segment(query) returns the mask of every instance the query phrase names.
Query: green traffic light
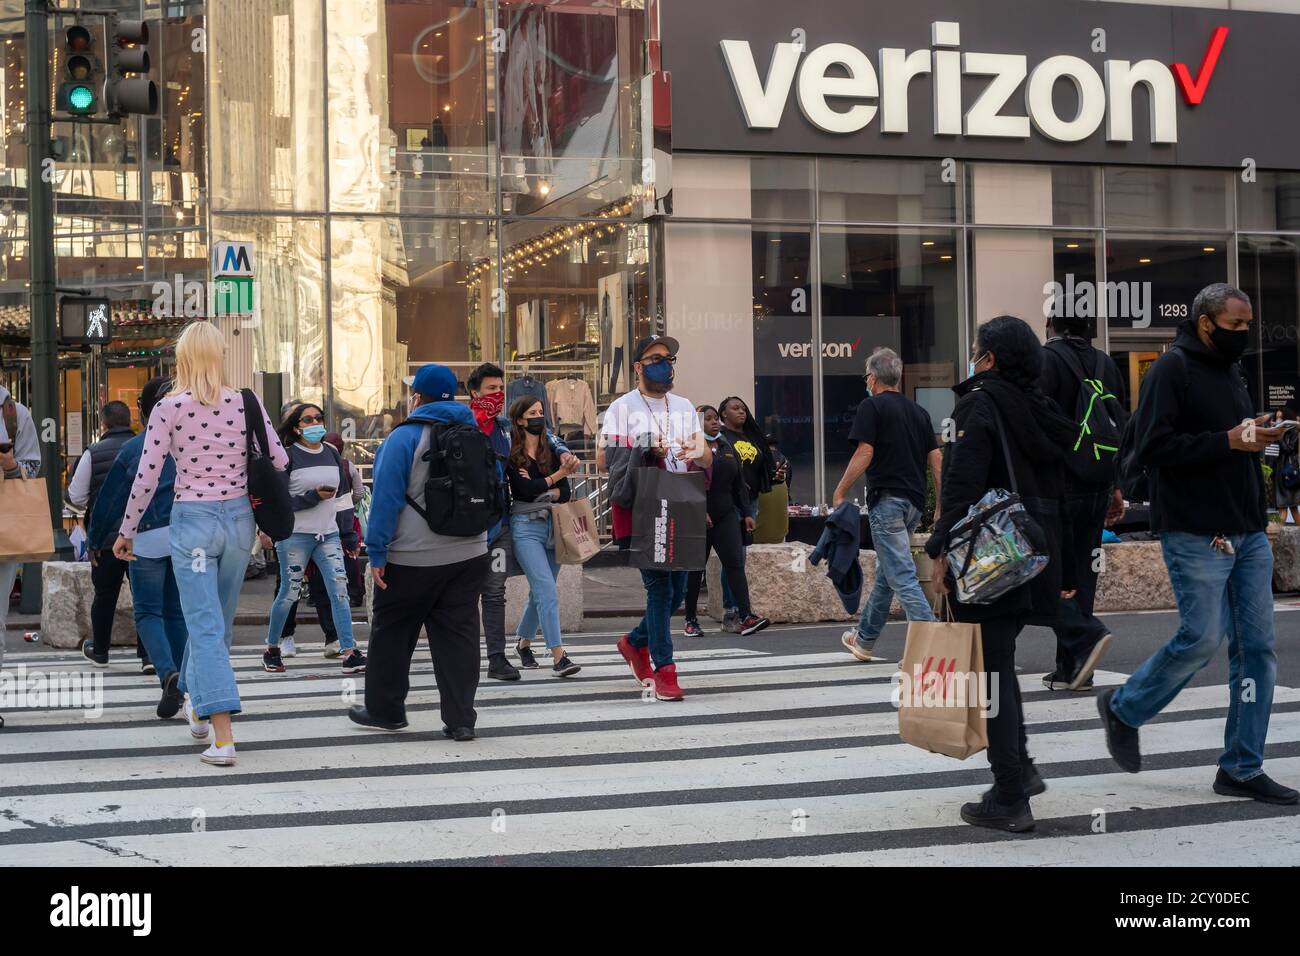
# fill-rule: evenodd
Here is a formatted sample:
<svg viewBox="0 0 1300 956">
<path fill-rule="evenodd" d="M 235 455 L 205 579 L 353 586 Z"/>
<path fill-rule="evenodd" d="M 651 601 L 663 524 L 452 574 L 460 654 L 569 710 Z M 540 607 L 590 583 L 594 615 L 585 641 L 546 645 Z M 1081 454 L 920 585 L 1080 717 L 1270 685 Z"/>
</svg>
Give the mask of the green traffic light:
<svg viewBox="0 0 1300 956">
<path fill-rule="evenodd" d="M 81 113 L 87 112 L 93 109 L 95 101 L 95 95 L 92 87 L 85 85 L 73 85 L 68 92 L 68 103 L 71 111 Z"/>
</svg>

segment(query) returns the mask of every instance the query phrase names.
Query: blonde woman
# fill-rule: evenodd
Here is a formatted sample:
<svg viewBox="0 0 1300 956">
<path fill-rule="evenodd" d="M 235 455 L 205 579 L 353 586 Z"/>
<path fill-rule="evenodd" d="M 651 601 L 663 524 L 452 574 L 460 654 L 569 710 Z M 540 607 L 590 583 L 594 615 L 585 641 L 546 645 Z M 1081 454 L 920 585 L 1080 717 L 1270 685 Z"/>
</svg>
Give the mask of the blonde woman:
<svg viewBox="0 0 1300 956">
<path fill-rule="evenodd" d="M 210 725 L 216 738 L 200 757 L 206 764 L 233 766 L 236 756 L 230 716 L 240 711 L 240 699 L 229 655 L 236 606 L 256 531 L 247 490 L 248 443 L 243 393 L 226 385 L 224 369 L 225 338 L 211 323 L 198 320 L 185 329 L 177 343 L 173 390 L 156 404 L 148 420 L 144 449 L 113 554 L 123 560 L 133 561 L 133 541 L 138 524 L 154 495 L 165 459 L 170 454 L 176 463 L 175 495 L 170 524 L 171 557 L 189 637 L 178 686 L 186 695 L 184 710 L 195 740 L 208 740 Z M 259 402 L 255 412 L 263 418 L 274 465 L 284 470 L 289 460 Z"/>
</svg>

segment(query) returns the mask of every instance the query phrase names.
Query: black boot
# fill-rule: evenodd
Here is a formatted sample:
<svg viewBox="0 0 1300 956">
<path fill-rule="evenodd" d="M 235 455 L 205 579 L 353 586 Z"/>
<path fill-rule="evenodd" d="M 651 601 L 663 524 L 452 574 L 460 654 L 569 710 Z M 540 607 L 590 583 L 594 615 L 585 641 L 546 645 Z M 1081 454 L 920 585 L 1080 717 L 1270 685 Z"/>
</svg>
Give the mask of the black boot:
<svg viewBox="0 0 1300 956">
<path fill-rule="evenodd" d="M 504 653 L 489 655 L 487 674 L 488 678 L 504 681 L 517 681 L 521 679 L 520 671 L 509 663 Z"/>
<path fill-rule="evenodd" d="M 998 802 L 995 793 L 991 791 L 983 796 L 980 802 L 964 804 L 961 809 L 961 818 L 968 824 L 1015 833 L 1032 831 L 1036 826 L 1027 800 L 1022 800 L 1017 804 L 1005 805 Z"/>
</svg>

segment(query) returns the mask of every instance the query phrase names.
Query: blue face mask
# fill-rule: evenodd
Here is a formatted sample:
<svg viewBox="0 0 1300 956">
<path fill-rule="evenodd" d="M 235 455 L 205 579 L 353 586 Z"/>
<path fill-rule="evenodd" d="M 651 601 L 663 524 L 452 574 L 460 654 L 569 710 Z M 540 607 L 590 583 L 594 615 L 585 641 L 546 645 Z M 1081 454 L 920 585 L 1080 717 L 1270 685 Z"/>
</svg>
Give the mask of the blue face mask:
<svg viewBox="0 0 1300 956">
<path fill-rule="evenodd" d="M 302 435 L 305 440 L 311 443 L 318 443 L 322 441 L 327 433 L 325 426 L 317 424 L 308 426 L 303 429 Z"/>
<path fill-rule="evenodd" d="M 642 365 L 642 374 L 647 382 L 659 386 L 666 386 L 671 384 L 674 376 L 674 367 L 667 360 L 654 363 L 647 363 Z"/>
<path fill-rule="evenodd" d="M 721 437 L 721 432 L 719 432 L 711 435 L 706 432 L 704 433 L 706 440 L 711 441 L 716 441 Z"/>
<path fill-rule="evenodd" d="M 979 374 L 976 370 L 977 365 L 983 360 L 984 356 L 983 353 L 968 363 L 968 379 Z"/>
</svg>

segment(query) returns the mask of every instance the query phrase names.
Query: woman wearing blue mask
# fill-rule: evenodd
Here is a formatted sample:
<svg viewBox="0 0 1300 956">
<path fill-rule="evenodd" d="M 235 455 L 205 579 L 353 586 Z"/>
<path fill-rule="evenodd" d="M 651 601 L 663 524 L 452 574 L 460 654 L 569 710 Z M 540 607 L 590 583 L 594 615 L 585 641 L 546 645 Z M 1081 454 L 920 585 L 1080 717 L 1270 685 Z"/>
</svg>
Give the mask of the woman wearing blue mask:
<svg viewBox="0 0 1300 956">
<path fill-rule="evenodd" d="M 343 658 L 341 671 L 346 675 L 365 671 L 366 659 L 353 637 L 344 552 L 355 555 L 359 545 L 355 531 L 350 472 L 335 448 L 323 442 L 327 431 L 321 407 L 306 403 L 291 408 L 277 432 L 289 458 L 289 483 L 295 515 L 294 532 L 275 546 L 280 566 L 280 584 L 270 610 L 267 646 L 263 656 L 265 671 L 279 674 L 285 670 L 280 647 L 281 635 L 291 607 L 300 596 L 308 564 L 314 564 L 325 585 Z"/>
</svg>

